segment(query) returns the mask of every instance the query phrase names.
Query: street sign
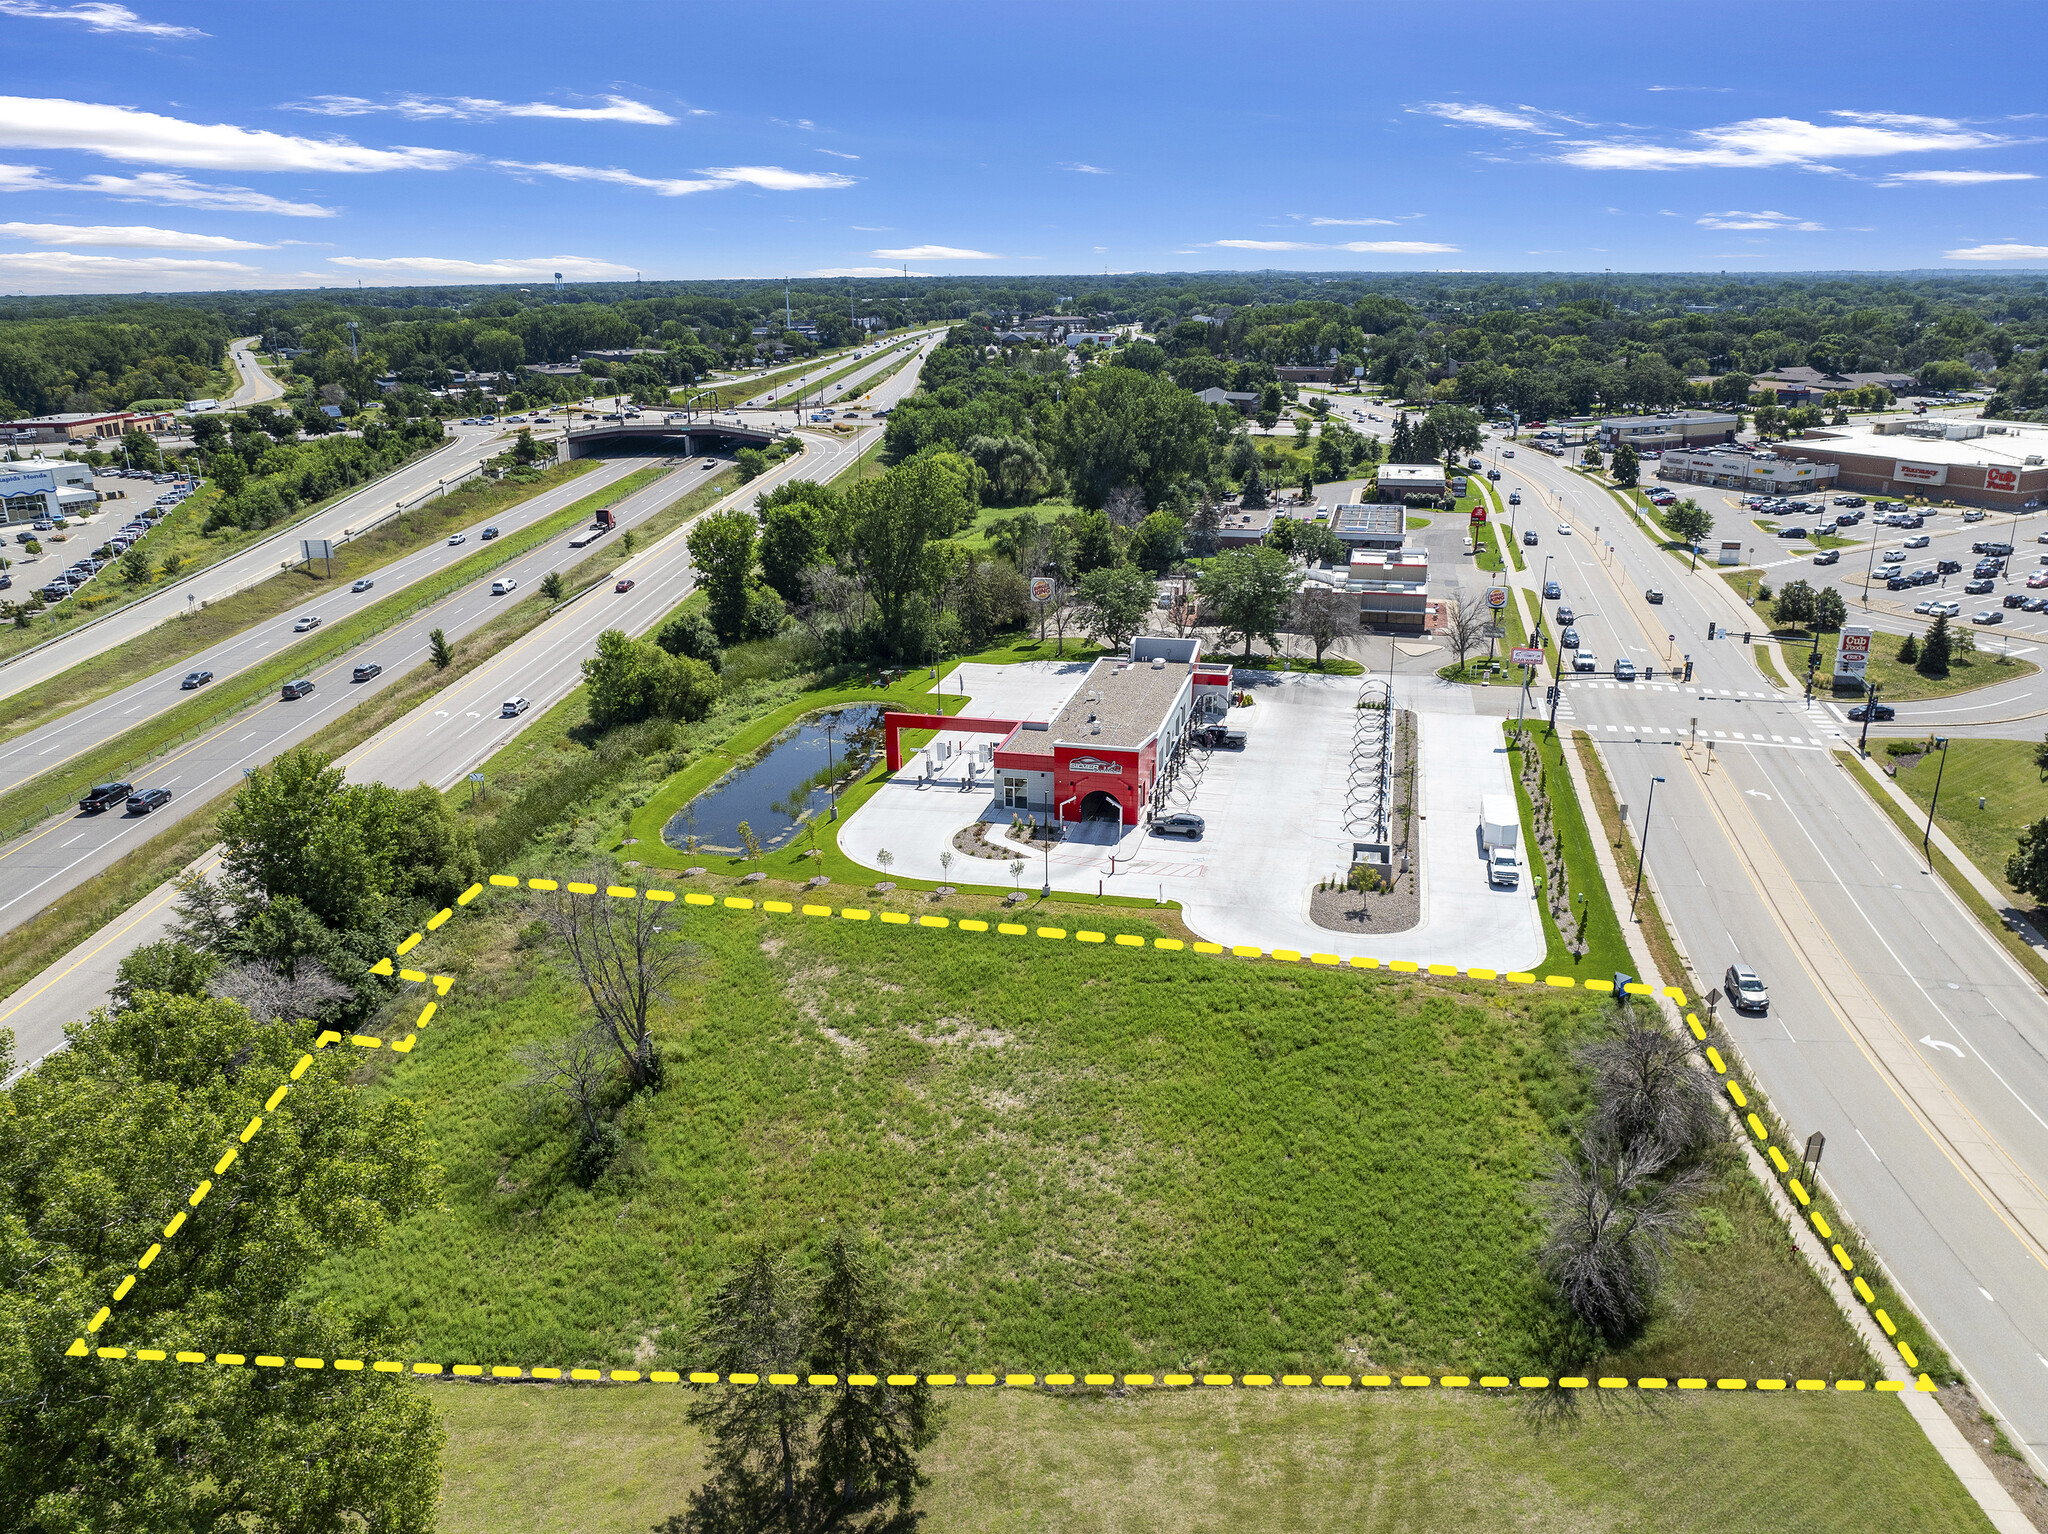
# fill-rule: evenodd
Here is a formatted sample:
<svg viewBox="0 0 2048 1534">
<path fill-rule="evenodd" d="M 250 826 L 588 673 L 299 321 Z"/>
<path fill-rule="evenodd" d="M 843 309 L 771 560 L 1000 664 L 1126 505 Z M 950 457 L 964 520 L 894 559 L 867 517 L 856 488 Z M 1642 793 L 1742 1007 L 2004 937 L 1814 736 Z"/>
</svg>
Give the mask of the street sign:
<svg viewBox="0 0 2048 1534">
<path fill-rule="evenodd" d="M 1052 600 L 1055 592 L 1055 581 L 1048 577 L 1034 577 L 1030 583 L 1030 598 L 1033 603 L 1043 604 Z"/>
<path fill-rule="evenodd" d="M 467 775 L 470 782 L 480 782 L 484 781 L 485 775 L 481 772 L 472 772 Z"/>
<path fill-rule="evenodd" d="M 1508 601 L 1508 593 L 1506 589 L 1501 587 L 1490 588 L 1487 594 L 1487 603 L 1489 607 L 1497 611 L 1505 607 Z"/>
<path fill-rule="evenodd" d="M 1515 647 L 1511 653 L 1513 662 L 1520 665 L 1533 666 L 1540 665 L 1544 659 L 1544 650 L 1533 647 Z"/>
</svg>

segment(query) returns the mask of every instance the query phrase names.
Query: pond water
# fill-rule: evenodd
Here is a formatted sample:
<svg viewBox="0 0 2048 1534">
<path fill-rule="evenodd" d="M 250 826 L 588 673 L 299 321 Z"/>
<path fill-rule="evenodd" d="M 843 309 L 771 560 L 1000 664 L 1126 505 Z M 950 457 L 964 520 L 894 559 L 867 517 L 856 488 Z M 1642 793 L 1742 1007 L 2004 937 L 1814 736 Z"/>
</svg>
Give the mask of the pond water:
<svg viewBox="0 0 2048 1534">
<path fill-rule="evenodd" d="M 830 811 L 829 783 L 863 769 L 881 750 L 883 704 L 858 704 L 808 714 L 683 807 L 663 826 L 662 840 L 673 849 L 741 856 L 745 850 L 738 828 L 745 821 L 763 849 L 783 847 L 812 816 Z"/>
</svg>

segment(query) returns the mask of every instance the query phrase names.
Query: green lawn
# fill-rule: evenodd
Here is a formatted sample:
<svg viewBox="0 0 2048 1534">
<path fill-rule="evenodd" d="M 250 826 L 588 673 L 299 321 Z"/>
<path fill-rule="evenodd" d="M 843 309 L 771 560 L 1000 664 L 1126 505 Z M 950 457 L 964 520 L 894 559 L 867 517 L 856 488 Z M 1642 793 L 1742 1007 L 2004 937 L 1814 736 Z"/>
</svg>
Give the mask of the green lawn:
<svg viewBox="0 0 2048 1534">
<path fill-rule="evenodd" d="M 1965 621 L 1951 620 L 1951 632 L 1983 647 L 1979 650 L 1956 654 L 1946 677 L 1929 677 L 1896 659 L 1901 637 L 1881 632 L 1873 636 L 1873 648 L 1867 667 L 1868 680 L 1880 687 L 1883 700 L 1901 702 L 1943 697 L 2029 676 L 2040 669 L 2036 662 L 2003 654 L 2004 639 L 1997 628 L 1979 629 Z M 1775 627 L 1774 602 L 1762 600 L 1755 605 L 1756 626 L 1752 633 L 1778 638 L 1803 687 L 1806 655 L 1812 644 L 1812 631 L 1798 626 Z M 1820 635 L 1819 689 L 1829 688 L 1840 635 L 1829 631 Z M 1724 573 L 1723 578 L 1738 592 L 1748 592 L 1752 571 L 1740 576 Z M 1857 622 L 1857 608 L 1850 606 L 1850 622 Z"/>
<path fill-rule="evenodd" d="M 2048 784 L 2033 761 L 2037 742 L 1956 737 L 1949 740 L 1945 770 L 1940 752 L 1928 752 L 1898 774 L 1898 782 L 1919 804 L 1924 814 L 1932 798 L 1938 773 L 1941 779 L 1936 823 L 2007 898 L 2025 909 L 2035 904 L 2030 897 L 2017 897 L 2005 880 L 2005 861 L 2014 849 L 2018 832 L 2048 815 Z"/>
<path fill-rule="evenodd" d="M 1437 1391 L 1360 1393 L 1163 1391 L 1128 1397 L 994 1390 L 947 1395 L 941 1434 L 920 1461 L 933 1483 L 919 1496 L 928 1534 L 997 1534 L 1082 1527 L 1141 1534 L 1236 1528 L 1299 1534 L 1339 1529 L 1370 1534 L 1454 1529 L 1486 1534 L 1542 1529 L 1642 1534 L 1859 1534 L 1875 1509 L 1918 1534 L 1978 1533 L 1991 1527 L 1902 1406 L 1877 1396 L 1719 1396 L 1595 1402 L 1554 1421 L 1512 1398 Z M 448 1432 L 439 1527 L 446 1534 L 640 1534 L 681 1508 L 704 1474 L 704 1448 L 669 1387 L 519 1387 L 412 1385 L 432 1392 Z"/>
<path fill-rule="evenodd" d="M 1610 1003 L 1594 995 L 962 932 L 677 907 L 701 962 L 659 1014 L 668 1085 L 625 1111 L 629 1162 L 588 1189 L 566 1176 L 562 1129 L 527 1113 L 518 1049 L 563 1033 L 584 1010 L 580 994 L 543 950 L 515 945 L 541 897 L 492 893 L 420 954 L 461 977 L 417 1054 L 368 1066 L 369 1091 L 421 1101 L 448 1175 L 446 1208 L 411 1220 L 380 1250 L 335 1258 L 311 1287 L 388 1320 L 425 1358 L 691 1367 L 684 1334 L 693 1303 L 751 1240 L 794 1246 L 841 1222 L 877 1238 L 909 1291 L 936 1367 L 1014 1369 L 1449 1369 L 1516 1374 L 1551 1365 L 1549 1303 L 1530 1274 L 1534 1222 L 1522 1192 L 1578 1100 L 1569 1049 Z M 1657 1318 L 1601 1373 L 1865 1375 L 1870 1365 L 1732 1154 L 1720 1171 L 1703 1237 L 1677 1254 Z M 1085 919 L 1110 934 L 1161 931 L 1141 915 L 1101 906 Z M 992 900 L 884 901 L 905 911 L 988 913 Z"/>
</svg>

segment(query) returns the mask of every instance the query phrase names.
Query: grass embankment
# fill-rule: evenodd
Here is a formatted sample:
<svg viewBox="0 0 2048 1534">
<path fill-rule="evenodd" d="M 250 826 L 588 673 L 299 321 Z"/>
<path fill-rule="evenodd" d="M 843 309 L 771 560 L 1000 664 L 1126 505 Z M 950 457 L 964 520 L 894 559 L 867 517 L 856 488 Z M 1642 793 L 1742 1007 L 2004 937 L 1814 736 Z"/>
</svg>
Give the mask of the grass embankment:
<svg viewBox="0 0 2048 1534">
<path fill-rule="evenodd" d="M 60 636 L 71 627 L 118 612 L 162 586 L 206 570 L 255 544 L 271 539 L 377 482 L 372 479 L 348 486 L 322 501 L 303 505 L 285 519 L 259 531 L 225 527 L 208 534 L 199 530 L 219 495 L 210 483 L 178 505 L 138 544 L 158 571 L 166 559 L 175 555 L 182 563 L 176 577 L 154 576 L 151 585 L 126 585 L 112 565 L 74 596 L 52 606 L 28 628 L 0 627 L 0 660 Z M 41 535 L 44 556 L 31 563 L 15 563 L 13 571 L 19 595 L 41 587 L 70 563 L 108 542 L 122 524 L 152 505 L 154 494 L 140 494 L 131 501 L 118 501 L 98 507 L 93 523 L 73 522 L 60 534 Z M 443 442 L 383 472 L 381 479 L 449 445 Z M 88 607 L 84 601 L 114 593 L 116 599 Z M 19 549 L 10 545 L 7 557 L 15 558 Z"/>
<path fill-rule="evenodd" d="M 1880 696 L 1887 702 L 1915 701 L 1948 696 L 2030 676 L 2040 669 L 2036 662 L 2004 654 L 2005 639 L 1999 629 L 1979 629 L 1965 621 L 1950 620 L 1950 634 L 1981 647 L 1953 655 L 1947 675 L 1933 678 L 1896 658 L 1902 635 L 1875 632 L 1866 670 L 1869 680 L 1880 688 Z M 1756 603 L 1757 623 L 1753 633 L 1774 638 L 1790 652 L 1813 644 L 1812 630 L 1798 624 L 1777 624 L 1774 599 Z M 1840 636 L 1832 631 L 1820 634 L 1820 662 L 1816 672 L 1820 687 L 1829 687 Z M 1733 576 L 1724 576 L 1738 592 L 1746 592 L 1745 582 Z M 1858 621 L 1852 608 L 1850 622 Z"/>
<path fill-rule="evenodd" d="M 191 696 L 153 719 L 97 745 L 0 796 L 0 837 L 12 836 L 76 801 L 91 784 L 132 772 L 179 743 L 194 738 L 275 691 L 286 681 L 308 673 L 387 630 L 407 617 L 484 576 L 588 517 L 594 508 L 629 495 L 669 470 L 658 465 L 637 472 L 540 522 L 484 546 L 464 560 L 403 589 L 333 625 L 323 627 L 282 652 Z M 635 530 L 644 539 L 653 536 L 651 522 Z M 523 609 L 540 600 L 537 593 L 516 604 Z M 710 486 L 687 499 L 705 497 Z"/>
<path fill-rule="evenodd" d="M 2013 929 L 1939 848 L 1930 844 L 1927 850 L 1934 869 L 1978 920 L 1997 937 L 2004 948 L 2043 986 L 2048 988 L 2048 963 Z M 1850 752 L 1836 752 L 1837 759 L 1893 823 L 1917 847 L 1924 833 L 1925 818 L 1912 816 L 1864 772 Z M 1998 889 L 2006 889 L 2001 858 L 1997 872 L 1979 867 Z M 2025 913 L 2038 929 L 2047 919 L 2039 909 Z M 1945 816 L 1936 819 L 1954 836 Z M 1943 783 L 1943 800 L 1948 799 L 1948 784 Z"/>
<path fill-rule="evenodd" d="M 0 700 L 0 741 L 8 740 L 195 654 L 325 592 L 343 591 L 356 579 L 371 575 L 398 559 L 435 543 L 478 518 L 507 510 L 580 476 L 603 460 L 584 459 L 546 471 L 540 481 L 523 485 L 478 480 L 398 517 L 362 537 L 340 546 L 329 577 L 325 565 L 297 566 L 197 610 L 178 614 L 115 650 L 85 660 L 56 677 Z M 519 534 L 503 540 L 506 545 L 517 546 Z"/>
<path fill-rule="evenodd" d="M 2034 761 L 2040 742 L 1951 737 L 1943 766 L 1942 753 L 1929 751 L 1899 771 L 1896 781 L 1926 811 L 1940 776 L 1941 794 L 1934 821 L 2004 896 L 2020 907 L 2032 906 L 2032 899 L 2017 896 L 2006 879 L 2006 860 L 2015 849 L 2018 833 L 2048 815 L 2048 780 Z"/>
<path fill-rule="evenodd" d="M 854 1223 L 888 1251 L 928 1338 L 933 1368 L 1076 1368 L 1530 1371 L 1558 1366 L 1552 1303 L 1534 1275 L 1527 1186 L 1582 1104 L 1571 1048 L 1612 1006 L 1603 996 L 1457 979 L 1425 979 L 998 935 L 677 906 L 698 961 L 659 1013 L 667 1086 L 626 1111 L 631 1153 L 589 1188 L 569 1178 L 562 1127 L 529 1114 L 518 1050 L 566 1032 L 585 1004 L 546 951 L 518 946 L 540 897 L 494 892 L 421 952 L 463 978 L 439 1014 L 429 1048 L 369 1066 L 369 1091 L 421 1101 L 448 1175 L 446 1207 L 408 1222 L 379 1250 L 336 1257 L 309 1287 L 385 1317 L 427 1357 L 560 1363 L 631 1360 L 687 1369 L 691 1308 L 751 1241 L 794 1247 L 837 1223 Z M 1659 1307 L 1640 1337 L 1586 1366 L 1589 1374 L 1867 1376 L 1869 1362 L 1745 1177 L 1717 1177 L 1699 1238 L 1675 1253 Z M 891 900 L 886 907 L 994 918 L 993 899 Z M 1100 909 L 1090 919 L 1108 934 L 1160 933 L 1141 913 Z"/>
<path fill-rule="evenodd" d="M 1677 1397 L 1652 1410 L 1591 1405 L 1568 1421 L 1547 1420 L 1515 1402 L 1471 1393 L 1158 1392 L 1129 1397 L 992 1390 L 946 1394 L 942 1432 L 920 1460 L 933 1482 L 918 1498 L 926 1534 L 1084 1527 L 1139 1534 L 1230 1528 L 1309 1534 L 1336 1528 L 1375 1534 L 1451 1528 L 1483 1534 L 1539 1528 L 1709 1534 L 1737 1528 L 1781 1534 L 1862 1534 L 1873 1507 L 1925 1534 L 1980 1534 L 1991 1526 L 1906 1411 L 1871 1397 Z M 667 1387 L 520 1387 L 413 1385 L 431 1392 L 448 1432 L 439 1526 L 447 1534 L 640 1534 L 678 1511 L 707 1473 L 704 1446 Z"/>
</svg>

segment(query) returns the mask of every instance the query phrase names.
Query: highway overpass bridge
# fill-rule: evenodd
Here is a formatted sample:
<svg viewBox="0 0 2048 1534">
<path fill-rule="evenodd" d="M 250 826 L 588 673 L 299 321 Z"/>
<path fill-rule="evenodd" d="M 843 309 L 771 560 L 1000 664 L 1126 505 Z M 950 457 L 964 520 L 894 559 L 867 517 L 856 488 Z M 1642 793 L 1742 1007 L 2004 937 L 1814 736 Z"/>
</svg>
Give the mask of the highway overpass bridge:
<svg viewBox="0 0 2048 1534">
<path fill-rule="evenodd" d="M 565 458 L 576 459 L 613 444 L 666 451 L 683 456 L 710 451 L 769 446 L 787 432 L 785 428 L 744 424 L 736 417 L 673 412 L 665 414 L 651 412 L 639 418 L 573 428 L 566 436 Z"/>
</svg>

